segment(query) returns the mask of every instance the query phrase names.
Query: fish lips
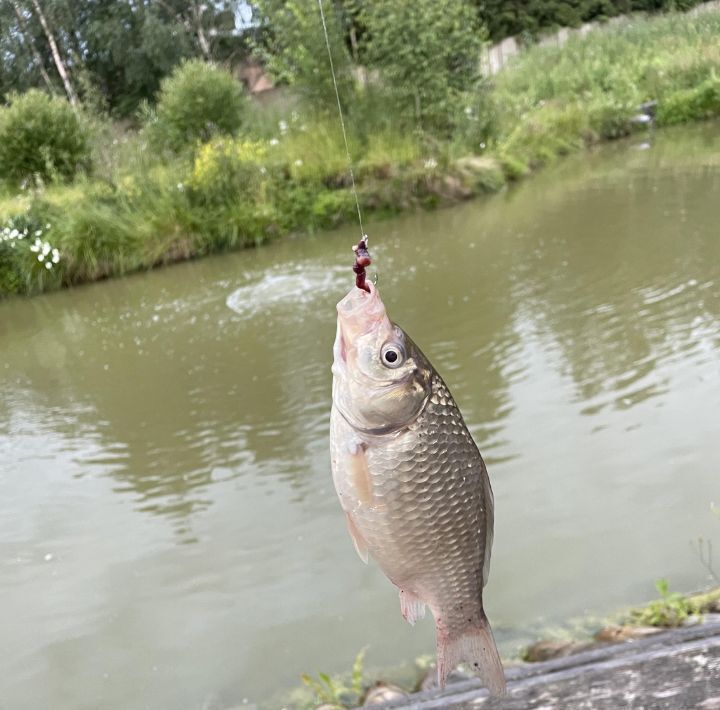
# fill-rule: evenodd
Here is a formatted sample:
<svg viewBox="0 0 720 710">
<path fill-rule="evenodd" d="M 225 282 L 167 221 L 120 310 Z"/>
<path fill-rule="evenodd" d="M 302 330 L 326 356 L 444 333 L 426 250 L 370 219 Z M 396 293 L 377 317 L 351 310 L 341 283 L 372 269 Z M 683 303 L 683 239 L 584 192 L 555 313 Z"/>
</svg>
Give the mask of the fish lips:
<svg viewBox="0 0 720 710">
<path fill-rule="evenodd" d="M 354 347 L 353 343 L 360 337 L 384 326 L 392 327 L 386 313 L 385 308 L 374 285 L 368 282 L 369 292 L 355 287 L 337 304 L 337 310 L 338 316 L 336 337 L 333 351 L 335 364 L 341 369 L 347 370 L 347 361 L 349 350 Z"/>
</svg>

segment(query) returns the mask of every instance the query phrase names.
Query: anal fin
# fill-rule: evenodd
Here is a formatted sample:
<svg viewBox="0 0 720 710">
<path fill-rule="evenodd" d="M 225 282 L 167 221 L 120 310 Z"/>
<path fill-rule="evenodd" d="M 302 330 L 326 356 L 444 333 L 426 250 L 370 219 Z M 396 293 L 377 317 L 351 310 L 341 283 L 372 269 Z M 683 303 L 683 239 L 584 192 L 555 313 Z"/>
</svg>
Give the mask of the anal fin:
<svg viewBox="0 0 720 710">
<path fill-rule="evenodd" d="M 400 600 L 401 612 L 405 620 L 413 626 L 418 619 L 424 618 L 425 614 L 425 603 L 412 593 L 406 590 L 400 590 L 399 594 Z"/>
<path fill-rule="evenodd" d="M 367 545 L 365 541 L 354 522 L 350 514 L 346 512 L 345 514 L 347 527 L 354 544 L 357 553 L 361 560 L 366 564 L 368 564 L 369 554 Z"/>
</svg>

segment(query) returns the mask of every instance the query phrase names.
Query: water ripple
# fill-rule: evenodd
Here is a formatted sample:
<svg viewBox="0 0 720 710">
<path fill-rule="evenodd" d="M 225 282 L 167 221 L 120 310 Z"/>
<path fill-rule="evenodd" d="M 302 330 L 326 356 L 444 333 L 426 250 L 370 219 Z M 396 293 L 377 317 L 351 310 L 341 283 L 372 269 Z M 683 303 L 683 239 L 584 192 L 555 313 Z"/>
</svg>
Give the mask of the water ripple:
<svg viewBox="0 0 720 710">
<path fill-rule="evenodd" d="M 347 266 L 337 266 L 331 267 L 305 263 L 304 264 L 284 265 L 265 271 L 250 278 L 249 282 L 236 289 L 226 298 L 226 305 L 238 315 L 249 318 L 269 308 L 291 305 L 294 309 L 300 304 L 310 304 L 321 296 L 332 291 L 341 292 L 349 283 Z"/>
</svg>

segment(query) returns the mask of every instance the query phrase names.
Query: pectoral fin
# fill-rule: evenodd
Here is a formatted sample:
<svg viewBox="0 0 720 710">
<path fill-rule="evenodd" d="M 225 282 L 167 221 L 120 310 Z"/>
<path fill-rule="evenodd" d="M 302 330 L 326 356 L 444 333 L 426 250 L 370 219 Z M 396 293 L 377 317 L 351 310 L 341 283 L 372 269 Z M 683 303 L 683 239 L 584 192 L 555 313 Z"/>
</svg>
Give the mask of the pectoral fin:
<svg viewBox="0 0 720 710">
<path fill-rule="evenodd" d="M 346 512 L 345 515 L 348 530 L 352 539 L 357 553 L 361 560 L 367 565 L 369 556 L 367 544 L 357 528 L 350 514 Z"/>
<path fill-rule="evenodd" d="M 351 477 L 351 484 L 358 500 L 365 505 L 370 505 L 373 500 L 373 485 L 367 461 L 365 446 L 361 445 L 354 452 L 349 455 L 349 466 Z"/>
</svg>

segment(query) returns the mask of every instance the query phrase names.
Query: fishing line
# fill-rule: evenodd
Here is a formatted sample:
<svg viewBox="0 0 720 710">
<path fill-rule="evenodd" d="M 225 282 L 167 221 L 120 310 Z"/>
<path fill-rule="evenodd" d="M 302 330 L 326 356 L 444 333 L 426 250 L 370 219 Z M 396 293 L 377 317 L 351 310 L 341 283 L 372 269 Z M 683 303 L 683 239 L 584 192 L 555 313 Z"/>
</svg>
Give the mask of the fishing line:
<svg viewBox="0 0 720 710">
<path fill-rule="evenodd" d="M 351 179 L 352 189 L 356 204 L 361 234 L 361 239 L 367 243 L 367 237 L 364 232 L 358 195 L 356 187 L 351 156 L 347 136 L 344 118 L 339 93 L 326 23 L 322 0 L 318 0 L 318 4 L 320 12 L 329 62 L 337 103 L 338 111 L 347 157 L 349 173 Z"/>
</svg>

